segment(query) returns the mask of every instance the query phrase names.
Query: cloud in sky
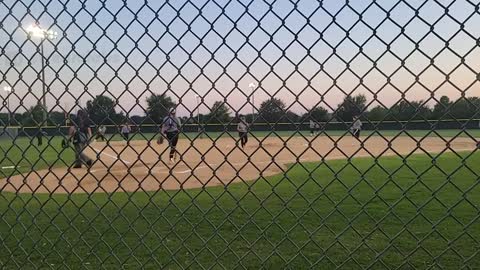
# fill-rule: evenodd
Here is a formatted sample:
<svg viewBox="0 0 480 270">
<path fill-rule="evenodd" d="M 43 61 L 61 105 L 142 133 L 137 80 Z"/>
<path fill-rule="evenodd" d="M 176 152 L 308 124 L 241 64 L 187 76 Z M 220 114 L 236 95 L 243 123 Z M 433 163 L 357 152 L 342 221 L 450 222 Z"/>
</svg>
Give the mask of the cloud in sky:
<svg viewBox="0 0 480 270">
<path fill-rule="evenodd" d="M 324 1 L 304 0 L 294 3 L 287 1 L 142 1 L 88 1 L 84 3 L 71 1 L 53 1 L 48 3 L 6 0 L 0 3 L 0 19 L 4 26 L 0 33 L 0 47 L 4 49 L 0 59 L 2 83 L 12 85 L 26 107 L 36 103 L 41 93 L 39 40 L 29 40 L 21 26 L 27 26 L 37 21 L 45 28 L 52 28 L 60 33 L 58 39 L 44 42 L 47 57 L 46 80 L 49 89 L 48 106 L 72 106 L 78 99 L 83 105 L 92 96 L 104 93 L 117 99 L 121 107 L 135 114 L 141 114 L 147 95 L 166 92 L 181 104 L 180 113 L 185 114 L 195 106 L 195 92 L 204 97 L 203 111 L 216 100 L 225 99 L 236 110 L 250 112 L 250 105 L 246 105 L 250 82 L 255 81 L 259 86 L 255 93 L 257 104 L 273 95 L 284 99 L 295 111 L 300 112 L 320 102 L 326 107 L 336 107 L 346 94 L 361 93 L 386 105 L 390 105 L 402 98 L 402 93 L 409 99 L 429 99 L 433 90 L 435 99 L 444 94 L 456 99 L 464 91 L 467 96 L 480 95 L 477 75 L 480 69 L 480 50 L 476 42 L 479 35 L 480 15 L 473 4 L 467 1 L 366 1 Z"/>
</svg>

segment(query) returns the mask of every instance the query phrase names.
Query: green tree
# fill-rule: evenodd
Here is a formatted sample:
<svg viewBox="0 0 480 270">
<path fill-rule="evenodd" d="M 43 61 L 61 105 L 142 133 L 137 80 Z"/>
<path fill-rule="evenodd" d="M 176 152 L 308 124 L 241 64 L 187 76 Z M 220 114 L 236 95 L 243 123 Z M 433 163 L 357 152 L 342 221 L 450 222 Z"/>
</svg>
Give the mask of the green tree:
<svg viewBox="0 0 480 270">
<path fill-rule="evenodd" d="M 191 117 L 189 117 L 188 121 L 187 119 L 188 123 L 195 124 L 199 124 L 197 123 L 203 124 L 207 122 L 209 117 L 208 113 L 207 115 L 200 113 L 201 114 L 197 114 Z"/>
<path fill-rule="evenodd" d="M 89 116 L 91 122 L 96 125 L 103 124 L 114 124 L 117 119 L 117 114 L 115 110 L 116 104 L 113 99 L 104 95 L 98 95 L 92 100 L 87 101 L 87 112 Z"/>
<path fill-rule="evenodd" d="M 306 121 L 313 120 L 317 122 L 323 122 L 328 121 L 329 117 L 329 113 L 328 113 L 327 109 L 324 108 L 320 106 L 318 106 L 313 108 L 303 116 L 303 120 Z"/>
<path fill-rule="evenodd" d="M 290 110 L 286 112 L 282 120 L 283 122 L 294 123 L 298 123 L 301 119 L 301 118 L 298 114 Z"/>
<path fill-rule="evenodd" d="M 213 105 L 208 116 L 208 122 L 211 123 L 228 123 L 231 119 L 230 113 L 230 109 L 224 101 L 216 101 Z"/>
<path fill-rule="evenodd" d="M 286 106 L 284 102 L 280 99 L 273 97 L 272 98 L 261 103 L 259 110 L 259 121 L 264 121 L 269 123 L 273 123 L 278 122 L 282 119 L 286 112 L 285 110 Z"/>
<path fill-rule="evenodd" d="M 336 111 L 337 118 L 340 120 L 347 121 L 352 121 L 354 115 L 360 115 L 365 109 L 367 100 L 365 95 L 361 94 L 356 96 L 351 96 L 349 95 L 345 97 L 343 101 L 338 107 Z"/>
<path fill-rule="evenodd" d="M 53 125 L 64 125 L 66 120 L 65 118 L 65 114 L 64 112 L 52 111 L 54 112 L 50 112 L 48 116 L 49 123 L 50 123 Z"/>
<path fill-rule="evenodd" d="M 390 112 L 391 110 L 391 117 L 387 120 L 419 120 L 428 119 L 431 117 L 432 111 L 423 101 L 410 101 L 402 100 L 391 107 Z"/>
<path fill-rule="evenodd" d="M 41 124 L 43 120 L 43 114 L 44 108 L 41 104 L 37 104 L 37 105 L 31 107 L 23 114 L 22 119 L 22 124 L 25 126 L 36 126 L 41 125 Z"/>
<path fill-rule="evenodd" d="M 447 96 L 442 96 L 437 104 L 435 104 L 433 110 L 432 115 L 432 119 L 438 120 L 439 119 L 443 117 L 445 117 L 449 118 L 449 115 L 445 116 L 448 110 L 448 107 L 453 103 L 449 100 L 451 99 Z"/>
<path fill-rule="evenodd" d="M 11 117 L 10 120 L 12 122 L 9 124 L 15 126 L 22 125 L 23 121 L 24 114 L 18 113 L 12 113 L 10 117 Z M 3 126 L 8 125 L 9 114 L 7 113 L 0 113 L 0 126 Z"/>
<path fill-rule="evenodd" d="M 468 119 L 474 117 L 478 117 L 480 109 L 480 98 L 478 97 L 469 97 L 465 98 L 461 97 L 463 98 L 458 99 L 452 106 L 450 110 L 451 115 L 456 119 Z"/>
<path fill-rule="evenodd" d="M 8 124 L 8 113 L 0 113 L 0 127 Z"/>
<path fill-rule="evenodd" d="M 147 119 L 158 124 L 163 122 L 163 118 L 167 116 L 170 109 L 175 107 L 176 104 L 173 102 L 172 98 L 164 94 L 153 94 L 147 98 Z"/>
<path fill-rule="evenodd" d="M 389 111 L 389 109 L 384 107 L 385 106 L 378 105 L 367 112 L 367 118 L 371 121 L 378 121 L 385 120 Z"/>
<path fill-rule="evenodd" d="M 145 120 L 145 116 L 133 115 L 131 118 L 132 123 L 139 125 L 143 123 Z"/>
</svg>

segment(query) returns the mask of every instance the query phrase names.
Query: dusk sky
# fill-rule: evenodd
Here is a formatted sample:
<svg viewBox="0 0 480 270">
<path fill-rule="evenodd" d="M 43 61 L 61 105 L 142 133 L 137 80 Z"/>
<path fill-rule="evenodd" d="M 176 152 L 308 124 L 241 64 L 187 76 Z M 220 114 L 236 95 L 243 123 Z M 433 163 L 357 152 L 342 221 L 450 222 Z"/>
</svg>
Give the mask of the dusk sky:
<svg viewBox="0 0 480 270">
<path fill-rule="evenodd" d="M 463 0 L 408 0 L 350 1 L 348 6 L 342 0 L 260 1 L 223 1 L 130 1 L 28 1 L 5 0 L 0 2 L 0 19 L 2 26 L 0 33 L 0 86 L 12 85 L 17 96 L 11 99 L 12 105 L 19 105 L 18 98 L 23 98 L 25 108 L 36 103 L 41 92 L 39 38 L 29 39 L 23 28 L 38 21 L 41 27 L 59 31 L 57 40 L 45 41 L 45 53 L 49 60 L 46 70 L 46 80 L 50 92 L 46 102 L 50 109 L 57 103 L 70 109 L 78 98 L 83 106 L 92 96 L 104 93 L 116 99 L 125 110 L 132 110 L 131 114 L 142 114 L 149 93 L 166 93 L 180 103 L 179 114 L 186 115 L 195 108 L 195 93 L 204 96 L 203 113 L 216 101 L 226 97 L 233 110 L 247 113 L 252 110 L 246 96 L 250 94 L 249 83 L 254 82 L 260 86 L 255 93 L 256 106 L 270 96 L 282 98 L 296 113 L 302 113 L 323 99 L 322 106 L 336 108 L 346 94 L 366 94 L 369 101 L 374 99 L 373 93 L 377 93 L 376 100 L 388 106 L 400 100 L 403 92 L 409 100 L 430 99 L 429 104 L 435 104 L 429 91 L 433 91 L 436 99 L 445 94 L 456 100 L 463 92 L 468 96 L 480 96 L 480 89 L 477 75 L 480 70 L 480 49 L 477 44 L 480 36 L 479 2 Z"/>
</svg>

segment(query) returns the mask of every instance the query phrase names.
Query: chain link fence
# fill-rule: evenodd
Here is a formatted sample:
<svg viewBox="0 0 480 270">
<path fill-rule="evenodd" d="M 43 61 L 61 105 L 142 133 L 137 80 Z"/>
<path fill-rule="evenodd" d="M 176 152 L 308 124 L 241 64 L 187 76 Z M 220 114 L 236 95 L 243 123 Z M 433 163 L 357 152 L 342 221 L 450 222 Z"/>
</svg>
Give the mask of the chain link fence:
<svg viewBox="0 0 480 270">
<path fill-rule="evenodd" d="M 218 0 L 172 1 L 28 1 L 6 0 L 0 2 L 0 84 L 2 92 L 0 111 L 0 267 L 7 269 L 140 269 L 280 269 L 476 269 L 480 264 L 479 250 L 480 232 L 479 148 L 480 126 L 479 41 L 480 3 L 471 0 L 331 1 Z"/>
</svg>

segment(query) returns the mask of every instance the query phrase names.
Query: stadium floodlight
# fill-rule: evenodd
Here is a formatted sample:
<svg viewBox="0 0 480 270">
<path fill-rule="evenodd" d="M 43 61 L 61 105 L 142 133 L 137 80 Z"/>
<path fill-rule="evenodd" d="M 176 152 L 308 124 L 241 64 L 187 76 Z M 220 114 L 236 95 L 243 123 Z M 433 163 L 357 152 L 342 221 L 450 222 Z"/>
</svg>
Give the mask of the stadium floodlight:
<svg viewBox="0 0 480 270">
<path fill-rule="evenodd" d="M 13 91 L 12 87 L 10 86 L 4 86 L 4 90 L 7 94 L 6 100 L 7 102 L 8 119 L 8 125 L 11 125 L 11 119 L 10 104 L 9 99 L 10 95 Z"/>
<path fill-rule="evenodd" d="M 40 46 L 41 52 L 40 51 L 42 62 L 42 101 L 43 111 L 42 109 L 43 117 L 43 123 L 46 123 L 47 117 L 46 95 L 47 91 L 46 92 L 45 71 L 45 64 L 44 45 L 43 41 L 47 39 L 52 40 L 56 39 L 58 35 L 58 32 L 51 30 L 47 30 L 42 28 L 38 25 L 31 25 L 25 28 L 29 38 L 41 38 Z"/>
<path fill-rule="evenodd" d="M 58 34 L 58 32 L 51 30 L 42 29 L 39 25 L 29 25 L 25 30 L 31 37 L 35 37 L 43 39 L 47 39 L 52 40 L 57 38 Z"/>
<path fill-rule="evenodd" d="M 255 101 L 254 92 L 257 86 L 254 82 L 253 82 L 249 84 L 249 88 L 251 89 L 252 105 L 252 123 L 254 118 L 255 112 Z"/>
</svg>

